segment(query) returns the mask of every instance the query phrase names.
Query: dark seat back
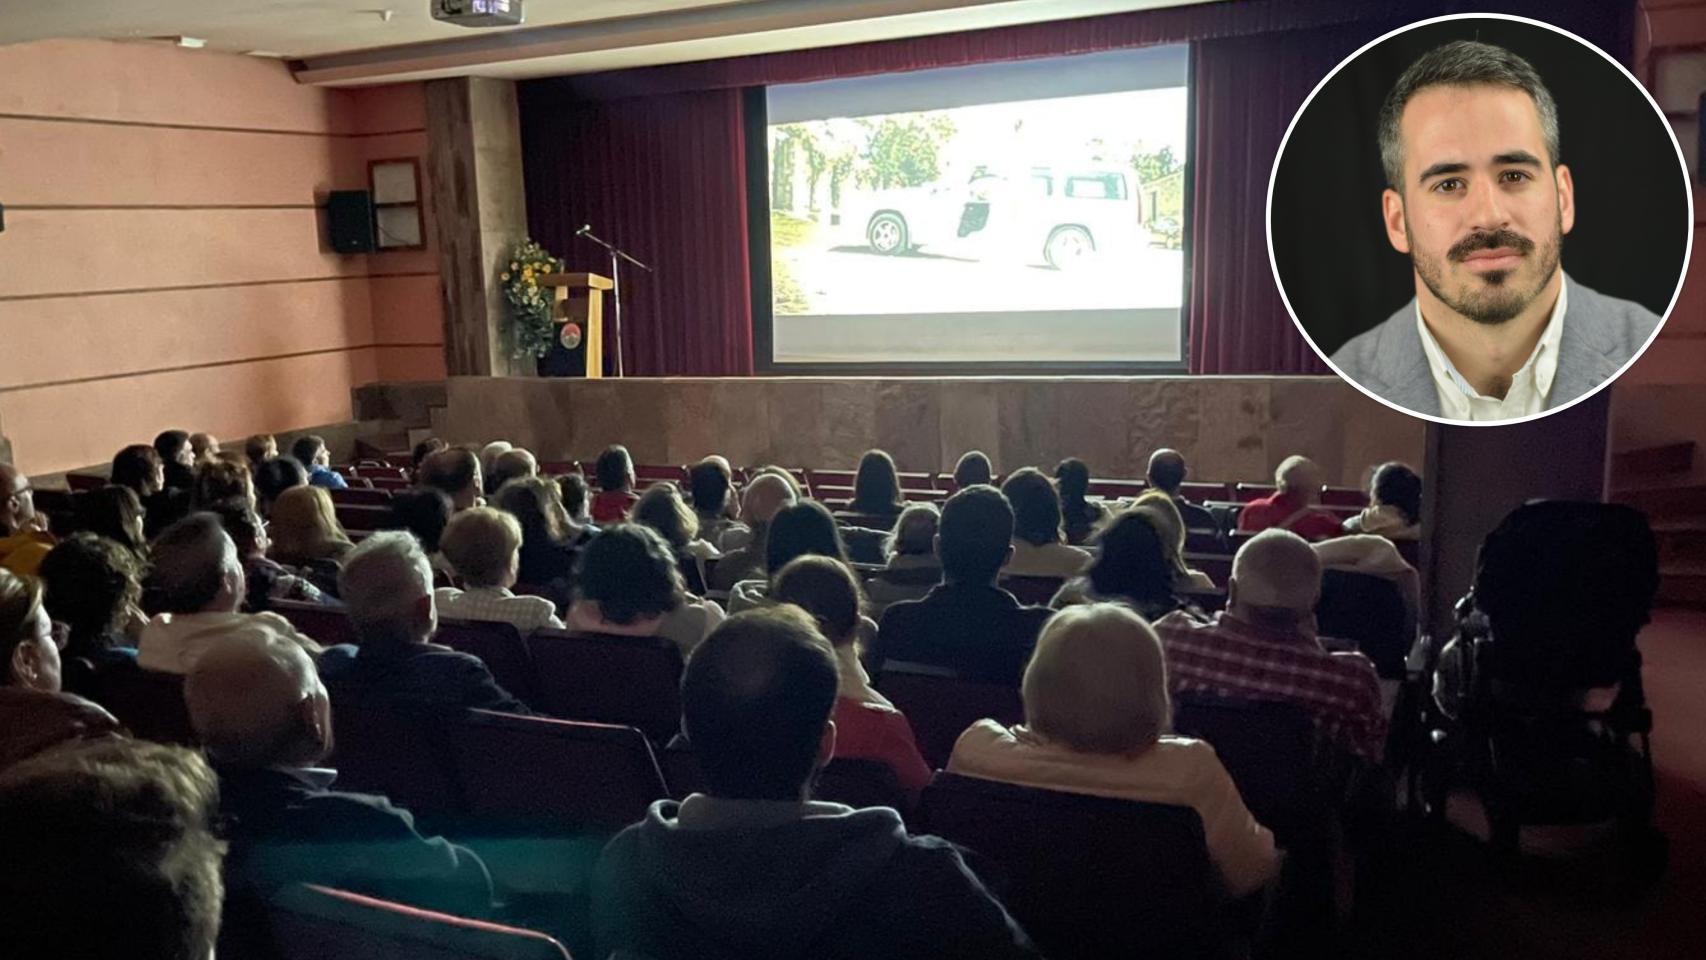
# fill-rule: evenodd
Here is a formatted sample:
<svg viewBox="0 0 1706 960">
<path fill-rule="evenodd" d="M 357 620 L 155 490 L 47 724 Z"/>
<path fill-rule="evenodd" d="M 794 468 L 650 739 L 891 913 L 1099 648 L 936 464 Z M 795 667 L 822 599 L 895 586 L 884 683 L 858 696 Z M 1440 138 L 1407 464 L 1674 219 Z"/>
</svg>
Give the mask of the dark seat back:
<svg viewBox="0 0 1706 960">
<path fill-rule="evenodd" d="M 840 803 L 854 808 L 887 807 L 903 811 L 908 810 L 911 805 L 905 793 L 901 788 L 893 768 L 887 764 L 877 760 L 863 758 L 838 758 L 833 760 L 820 771 L 812 793 L 816 799 Z"/>
<path fill-rule="evenodd" d="M 679 685 L 682 663 L 678 647 L 664 638 L 569 633 L 561 631 L 536 631 L 527 641 L 537 673 L 537 689 L 541 710 L 562 718 L 639 727 L 656 744 L 666 741 L 679 728 L 680 712 Z"/>
<path fill-rule="evenodd" d="M 193 745 L 198 742 L 191 723 L 184 697 L 184 679 L 182 675 L 142 669 L 133 662 L 120 661 L 93 671 L 84 679 L 91 699 L 103 706 L 136 737 L 163 743 Z"/>
<path fill-rule="evenodd" d="M 359 957 L 365 960 L 569 960 L 569 953 L 560 943 L 543 933 L 452 916 L 322 886 L 300 885 L 280 892 L 268 910 L 280 960 L 322 960 L 341 957 Z"/>
<path fill-rule="evenodd" d="M 969 726 L 981 719 L 990 718 L 1009 726 L 1023 720 L 1023 706 L 1016 688 L 961 680 L 951 671 L 927 665 L 891 660 L 883 664 L 876 682 L 877 687 L 911 723 L 922 756 L 933 769 L 945 766 L 957 739 Z"/>
<path fill-rule="evenodd" d="M 1063 578 L 1042 576 L 1002 576 L 1000 580 L 1000 586 L 1014 595 L 1023 605 L 1047 605 L 1065 582 Z"/>
<path fill-rule="evenodd" d="M 1032 788 L 939 772 L 924 793 L 919 818 L 924 829 L 971 849 L 1002 875 L 994 888 L 1008 909 L 1033 938 L 1042 954 L 1052 958 L 1159 957 L 1178 958 L 1215 957 L 1224 955 L 1214 929 L 1219 899 L 1199 817 L 1193 809 Z"/>
<path fill-rule="evenodd" d="M 1301 836 L 1314 836 L 1332 812 L 1320 763 L 1317 730 L 1309 712 L 1294 704 L 1243 701 L 1192 695 L 1175 697 L 1173 727 L 1178 734 L 1203 740 L 1212 745 L 1256 820 L 1274 831 L 1282 847 L 1291 845 Z"/>
<path fill-rule="evenodd" d="M 525 639 L 513 624 L 490 621 L 441 619 L 435 639 L 439 643 L 482 660 L 498 684 L 530 707 L 538 709 L 537 672 Z"/>
<path fill-rule="evenodd" d="M 338 684 L 331 692 L 334 744 L 330 764 L 339 771 L 338 788 L 387 796 L 397 805 L 425 818 L 452 818 L 461 815 L 465 805 L 453 775 L 445 732 L 460 711 L 401 704 L 360 692 L 358 688 Z"/>
<path fill-rule="evenodd" d="M 1316 605 L 1317 629 L 1321 636 L 1348 640 L 1373 661 L 1377 672 L 1383 679 L 1402 679 L 1405 674 L 1405 661 L 1415 635 L 1415 621 L 1395 583 L 1382 577 L 1342 570 L 1323 570 L 1321 596 Z"/>
<path fill-rule="evenodd" d="M 345 609 L 321 604 L 282 600 L 273 602 L 272 611 L 278 613 L 291 623 L 298 631 L 324 645 L 355 644 L 360 642 L 353 624 Z"/>
</svg>

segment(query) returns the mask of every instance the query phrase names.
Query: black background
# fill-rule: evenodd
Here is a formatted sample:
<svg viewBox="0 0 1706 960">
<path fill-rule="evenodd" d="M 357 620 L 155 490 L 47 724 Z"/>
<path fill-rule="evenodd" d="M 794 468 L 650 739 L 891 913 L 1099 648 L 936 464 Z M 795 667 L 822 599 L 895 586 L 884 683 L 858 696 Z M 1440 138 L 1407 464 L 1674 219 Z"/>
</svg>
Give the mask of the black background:
<svg viewBox="0 0 1706 960">
<path fill-rule="evenodd" d="M 1561 264 L 1572 278 L 1607 295 L 1633 300 L 1662 316 L 1677 287 L 1691 230 L 1683 175 L 1668 128 L 1639 89 L 1611 63 L 1573 39 L 1538 26 L 1494 18 L 1467 18 L 1418 27 L 1370 47 L 1323 86 L 1298 118 L 1280 158 L 1272 192 L 1270 241 L 1283 291 L 1316 345 L 1328 356 L 1350 338 L 1381 323 L 1416 294 L 1410 258 L 1391 248 L 1382 222 L 1381 195 L 1385 185 L 1376 139 L 1380 104 L 1402 71 L 1425 51 L 1454 39 L 1476 39 L 1506 47 L 1532 62 L 1558 104 L 1562 163 L 1570 168 L 1575 185 L 1576 219 L 1563 242 Z"/>
</svg>

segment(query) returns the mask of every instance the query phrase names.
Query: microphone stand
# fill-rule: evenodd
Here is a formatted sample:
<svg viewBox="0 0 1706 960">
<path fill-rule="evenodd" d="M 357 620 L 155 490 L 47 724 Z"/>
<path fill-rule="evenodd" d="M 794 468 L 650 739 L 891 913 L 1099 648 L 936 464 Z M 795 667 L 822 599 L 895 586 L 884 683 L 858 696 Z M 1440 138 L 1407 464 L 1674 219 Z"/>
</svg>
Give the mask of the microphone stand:
<svg viewBox="0 0 1706 960">
<path fill-rule="evenodd" d="M 611 261 L 611 272 L 614 307 L 612 341 L 615 351 L 615 376 L 619 378 L 624 377 L 621 318 L 622 302 L 620 271 L 621 261 L 625 260 L 634 266 L 649 272 L 653 271 L 652 267 L 638 260 L 613 244 L 602 239 L 591 233 L 589 226 L 584 226 L 575 234 L 603 247 L 608 251 Z"/>
</svg>

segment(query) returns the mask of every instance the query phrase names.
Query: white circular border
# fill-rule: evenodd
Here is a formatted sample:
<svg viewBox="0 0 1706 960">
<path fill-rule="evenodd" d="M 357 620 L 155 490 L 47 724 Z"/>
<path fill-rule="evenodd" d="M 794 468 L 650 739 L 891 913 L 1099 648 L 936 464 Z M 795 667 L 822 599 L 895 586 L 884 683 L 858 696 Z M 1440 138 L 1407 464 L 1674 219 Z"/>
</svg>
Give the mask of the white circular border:
<svg viewBox="0 0 1706 960">
<path fill-rule="evenodd" d="M 1453 426 L 1493 427 L 1520 424 L 1561 412 L 1601 392 L 1622 376 L 1651 347 L 1669 320 L 1687 277 L 1695 231 L 1692 180 L 1675 131 L 1652 95 L 1621 63 L 1597 46 L 1566 29 L 1532 18 L 1500 13 L 1462 13 L 1429 18 L 1398 27 L 1369 42 L 1345 58 L 1319 81 L 1289 122 L 1275 158 L 1268 189 L 1265 218 L 1269 263 L 1282 301 L 1295 326 L 1314 352 L 1340 379 L 1389 408 L 1426 421 Z M 1429 24 L 1466 19 L 1501 19 L 1543 28 L 1567 37 L 1606 60 L 1640 92 L 1652 108 L 1675 149 L 1688 203 L 1687 238 L 1676 290 L 1653 332 L 1629 360 L 1594 388 L 1567 402 L 1527 416 L 1488 421 L 1461 420 L 1429 415 L 1387 400 L 1344 373 L 1316 343 L 1291 305 L 1277 267 L 1272 231 L 1272 206 L 1279 165 L 1296 124 L 1320 90 L 1344 68 L 1374 46 L 1394 36 Z"/>
</svg>

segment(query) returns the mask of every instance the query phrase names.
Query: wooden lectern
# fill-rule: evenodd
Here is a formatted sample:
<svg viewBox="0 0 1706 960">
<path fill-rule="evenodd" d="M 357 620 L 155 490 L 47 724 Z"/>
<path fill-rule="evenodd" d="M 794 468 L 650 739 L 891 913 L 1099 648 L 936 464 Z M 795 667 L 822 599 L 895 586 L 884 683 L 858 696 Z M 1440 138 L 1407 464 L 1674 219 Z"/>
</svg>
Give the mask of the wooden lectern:
<svg viewBox="0 0 1706 960">
<path fill-rule="evenodd" d="M 545 275 L 540 282 L 553 290 L 554 345 L 550 354 L 540 360 L 540 374 L 545 375 L 597 378 L 603 377 L 603 292 L 614 287 L 611 279 L 594 273 L 560 273 Z"/>
</svg>

